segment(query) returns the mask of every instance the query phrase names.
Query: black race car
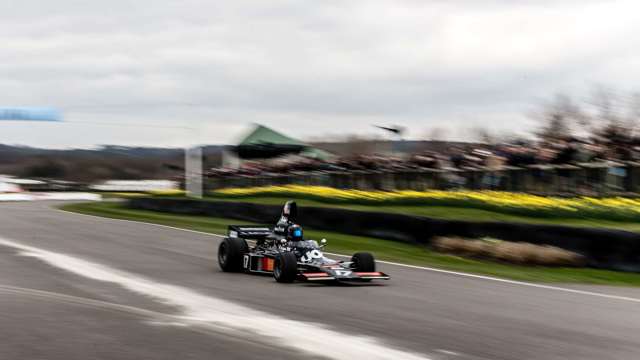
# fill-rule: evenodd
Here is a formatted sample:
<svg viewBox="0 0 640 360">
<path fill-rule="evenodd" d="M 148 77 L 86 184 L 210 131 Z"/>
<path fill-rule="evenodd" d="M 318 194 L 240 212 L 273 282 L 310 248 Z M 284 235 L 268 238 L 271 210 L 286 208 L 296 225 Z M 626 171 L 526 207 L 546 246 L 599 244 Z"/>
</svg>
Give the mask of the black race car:
<svg viewBox="0 0 640 360">
<path fill-rule="evenodd" d="M 343 261 L 333 260 L 325 257 L 322 250 L 326 245 L 326 240 L 322 239 L 319 245 L 315 240 L 304 239 L 302 228 L 295 223 L 297 208 L 295 202 L 287 202 L 283 209 L 282 216 L 274 228 L 258 225 L 232 225 L 228 227 L 228 234 L 220 244 L 218 250 L 218 261 L 221 269 L 226 272 L 239 272 L 272 274 L 277 282 L 288 283 L 298 280 L 320 282 L 334 281 L 365 282 L 375 279 L 382 279 L 386 280 L 390 278 L 387 274 L 377 271 L 374 258 L 370 253 L 360 252 L 353 255 L 350 261 Z"/>
</svg>

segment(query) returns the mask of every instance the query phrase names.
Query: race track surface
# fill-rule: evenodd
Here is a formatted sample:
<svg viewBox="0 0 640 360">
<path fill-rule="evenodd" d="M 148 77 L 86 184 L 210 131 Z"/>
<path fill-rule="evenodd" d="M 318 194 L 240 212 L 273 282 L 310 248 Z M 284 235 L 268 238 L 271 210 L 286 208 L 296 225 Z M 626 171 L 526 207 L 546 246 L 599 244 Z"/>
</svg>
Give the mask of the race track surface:
<svg viewBox="0 0 640 360">
<path fill-rule="evenodd" d="M 217 267 L 216 250 L 220 237 L 144 224 L 85 216 L 55 210 L 56 203 L 0 203 L 0 359 L 271 359 L 338 358 L 338 352 L 347 355 L 342 358 L 507 359 L 640 359 L 640 289 L 553 285 L 564 288 L 596 292 L 602 296 L 536 287 L 385 264 L 378 267 L 392 276 L 390 281 L 361 286 L 329 286 L 299 283 L 288 285 L 276 284 L 271 277 L 221 273 Z"/>
</svg>

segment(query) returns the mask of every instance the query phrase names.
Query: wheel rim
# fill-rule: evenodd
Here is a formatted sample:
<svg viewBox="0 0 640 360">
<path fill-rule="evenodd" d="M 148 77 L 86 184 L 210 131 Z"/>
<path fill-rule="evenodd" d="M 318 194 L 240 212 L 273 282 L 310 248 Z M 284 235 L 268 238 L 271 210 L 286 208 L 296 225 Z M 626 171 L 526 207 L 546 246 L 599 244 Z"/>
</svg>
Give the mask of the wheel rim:
<svg viewBox="0 0 640 360">
<path fill-rule="evenodd" d="M 226 264 L 227 258 L 226 245 L 223 243 L 220 248 L 219 251 L 218 255 L 220 263 L 222 264 Z"/>
<path fill-rule="evenodd" d="M 281 274 L 280 265 L 280 261 L 279 261 L 275 264 L 274 269 L 274 276 L 275 278 L 279 278 Z"/>
</svg>

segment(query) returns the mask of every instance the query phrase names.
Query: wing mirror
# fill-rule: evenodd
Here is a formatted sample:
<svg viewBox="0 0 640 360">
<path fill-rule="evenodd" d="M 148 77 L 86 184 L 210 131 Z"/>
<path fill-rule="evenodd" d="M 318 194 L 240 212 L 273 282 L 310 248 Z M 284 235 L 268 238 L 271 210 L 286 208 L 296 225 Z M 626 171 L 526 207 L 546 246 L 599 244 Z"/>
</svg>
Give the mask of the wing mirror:
<svg viewBox="0 0 640 360">
<path fill-rule="evenodd" d="M 324 238 L 323 238 L 320 243 L 321 243 L 320 247 L 323 248 L 327 245 L 327 240 Z"/>
</svg>

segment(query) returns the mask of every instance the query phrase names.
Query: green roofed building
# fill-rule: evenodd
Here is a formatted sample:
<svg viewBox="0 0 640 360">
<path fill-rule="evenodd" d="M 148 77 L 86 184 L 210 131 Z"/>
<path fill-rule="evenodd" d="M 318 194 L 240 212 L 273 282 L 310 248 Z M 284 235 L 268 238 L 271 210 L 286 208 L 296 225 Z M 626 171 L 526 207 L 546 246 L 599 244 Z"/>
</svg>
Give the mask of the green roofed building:
<svg viewBox="0 0 640 360">
<path fill-rule="evenodd" d="M 266 143 L 296 145 L 304 146 L 304 143 L 295 139 L 289 137 L 272 129 L 262 125 L 257 124 L 253 130 L 241 141 L 237 144 L 240 145 L 257 144 Z"/>
<path fill-rule="evenodd" d="M 240 159 L 271 159 L 289 155 L 296 155 L 309 158 L 324 160 L 330 159 L 333 155 L 323 150 L 308 145 L 303 142 L 285 135 L 272 129 L 262 125 L 256 125 L 254 129 L 237 144 L 236 146 L 232 147 L 232 152 Z"/>
</svg>

